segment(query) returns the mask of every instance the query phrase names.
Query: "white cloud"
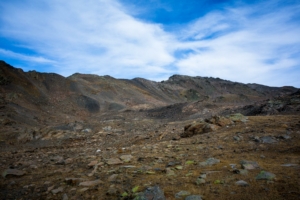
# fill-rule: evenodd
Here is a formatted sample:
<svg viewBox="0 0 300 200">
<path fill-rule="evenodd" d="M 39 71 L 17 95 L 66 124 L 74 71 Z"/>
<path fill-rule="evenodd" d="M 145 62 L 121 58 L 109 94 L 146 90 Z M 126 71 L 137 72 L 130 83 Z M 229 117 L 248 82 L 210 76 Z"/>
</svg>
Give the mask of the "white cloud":
<svg viewBox="0 0 300 200">
<path fill-rule="evenodd" d="M 14 58 L 20 60 L 32 62 L 37 63 L 48 63 L 46 64 L 50 63 L 54 64 L 55 62 L 53 61 L 40 56 L 34 56 L 21 54 L 13 52 L 9 50 L 7 50 L 0 48 L 0 55 L 6 56 L 12 58 Z"/>
<path fill-rule="evenodd" d="M 121 5 L 114 1 L 110 0 L 92 1 L 64 1 L 55 0 L 51 1 L 41 1 L 37 4 L 30 3 L 30 1 L 24 2 L 22 6 L 14 6 L 13 3 L 5 5 L 4 11 L 1 15 L 5 22 L 2 26 L 1 31 L 5 36 L 14 38 L 21 41 L 43 55 L 48 57 L 57 61 L 56 71 L 65 75 L 69 75 L 77 71 L 85 73 L 91 73 L 108 74 L 119 77 L 128 77 L 137 76 L 142 72 L 148 73 L 148 77 L 153 77 L 157 74 L 169 71 L 162 67 L 174 61 L 172 51 L 169 47 L 173 39 L 171 35 L 164 32 L 160 25 L 145 23 L 134 18 L 124 12 Z"/>
<path fill-rule="evenodd" d="M 274 12 L 257 15 L 253 9 L 229 9 L 223 12 L 216 13 L 212 13 L 188 25 L 186 32 L 192 33 L 187 35 L 189 40 L 197 40 L 194 42 L 188 41 L 186 45 L 182 45 L 181 48 L 187 48 L 190 46 L 196 51 L 185 58 L 177 61 L 176 65 L 180 74 L 210 76 L 219 77 L 235 81 L 244 82 L 256 82 L 266 84 L 270 84 L 279 86 L 294 82 L 288 76 L 284 77 L 278 77 L 276 81 L 269 79 L 280 70 L 285 70 L 289 68 L 298 69 L 300 62 L 299 56 L 300 52 L 299 46 L 300 42 L 299 32 L 300 34 L 300 28 L 297 23 L 290 22 L 295 14 L 294 8 L 287 8 Z M 215 27 L 221 26 L 226 27 L 230 27 L 230 29 L 222 35 L 205 39 L 200 38 L 211 35 L 218 31 Z M 199 34 L 204 34 L 200 37 L 199 38 Z M 297 57 L 292 55 L 298 54 Z M 300 86 L 299 80 L 297 85 Z M 205 26 L 201 26 L 204 22 Z"/>
<path fill-rule="evenodd" d="M 134 18 L 128 10 L 116 0 L 93 0 L 63 1 L 59 0 L 21 1 L 12 0 L 5 2 L 0 2 L 0 36 L 16 40 L 24 46 L 36 52 L 39 56 L 22 55 L 22 52 L 14 52 L 0 49 L 0 55 L 32 62 L 44 63 L 51 62 L 53 67 L 50 71 L 54 71 L 63 75 L 69 75 L 76 72 L 86 73 L 107 74 L 119 78 L 125 78 L 142 77 L 155 80 L 161 80 L 173 74 L 183 74 L 195 76 L 210 76 L 243 82 L 256 82 L 269 85 L 284 85 L 293 84 L 300 87 L 300 82 L 297 77 L 286 72 L 299 72 L 300 58 L 300 45 L 299 5 L 283 6 L 282 8 L 272 1 L 250 6 L 229 7 L 221 11 L 213 11 L 204 16 L 178 28 L 173 32 L 165 32 L 163 24 L 158 24 L 142 21 Z M 279 75 L 284 73 L 284 77 Z"/>
</svg>

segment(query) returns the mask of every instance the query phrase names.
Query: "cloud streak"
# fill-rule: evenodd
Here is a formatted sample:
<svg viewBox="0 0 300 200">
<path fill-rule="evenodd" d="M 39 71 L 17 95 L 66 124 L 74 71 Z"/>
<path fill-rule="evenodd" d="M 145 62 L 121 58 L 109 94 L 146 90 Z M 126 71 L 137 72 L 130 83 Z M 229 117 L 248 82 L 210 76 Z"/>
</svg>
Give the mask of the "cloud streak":
<svg viewBox="0 0 300 200">
<path fill-rule="evenodd" d="M 294 73 L 300 74 L 300 46 L 299 27 L 300 9 L 299 4 L 283 5 L 281 1 L 273 1 L 251 5 L 232 5 L 220 10 L 211 11 L 187 24 L 176 25 L 176 29 L 167 30 L 164 24 L 146 22 L 132 16 L 125 4 L 112 0 L 92 0 L 71 2 L 58 0 L 33 2 L 12 0 L 12 1 L 0 3 L 0 7 L 3 11 L 0 15 L 0 37 L 12 39 L 34 51 L 36 55 L 23 55 L 16 47 L 9 50 L 0 47 L 0 58 L 12 58 L 30 62 L 45 63 L 52 66 L 50 70 L 66 76 L 76 72 L 86 73 L 107 74 L 119 78 L 127 78 L 142 77 L 154 80 L 162 80 L 173 74 L 182 74 L 196 76 L 212 76 L 242 82 L 255 82 L 274 86 L 289 85 L 300 86 L 300 82 Z"/>
</svg>

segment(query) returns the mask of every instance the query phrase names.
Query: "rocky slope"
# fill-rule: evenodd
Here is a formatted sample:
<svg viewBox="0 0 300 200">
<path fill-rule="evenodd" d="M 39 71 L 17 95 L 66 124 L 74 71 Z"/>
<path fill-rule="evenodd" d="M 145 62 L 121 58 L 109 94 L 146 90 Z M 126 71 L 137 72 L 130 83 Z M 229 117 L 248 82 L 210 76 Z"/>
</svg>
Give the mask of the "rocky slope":
<svg viewBox="0 0 300 200">
<path fill-rule="evenodd" d="M 76 74 L 66 78 L 56 74 L 32 72 L 24 72 L 0 61 L 0 171 L 3 175 L 0 179 L 0 199 L 152 199 L 268 199 L 300 199 L 299 186 L 300 120 L 299 115 L 300 97 L 298 88 L 288 87 L 277 88 L 253 84 L 242 84 L 214 78 L 173 75 L 168 81 L 156 82 L 138 78 L 130 80 L 117 79 L 107 76 Z"/>
</svg>

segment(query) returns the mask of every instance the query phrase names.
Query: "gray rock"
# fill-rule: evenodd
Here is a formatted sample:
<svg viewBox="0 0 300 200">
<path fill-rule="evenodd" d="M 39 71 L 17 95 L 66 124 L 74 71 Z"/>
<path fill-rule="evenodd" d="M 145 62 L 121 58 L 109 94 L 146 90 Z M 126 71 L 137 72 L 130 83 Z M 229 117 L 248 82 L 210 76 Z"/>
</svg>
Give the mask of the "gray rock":
<svg viewBox="0 0 300 200">
<path fill-rule="evenodd" d="M 263 136 L 265 137 L 261 137 L 260 139 L 262 143 L 273 144 L 271 143 L 275 143 L 278 141 L 273 138 L 275 137 L 269 136 Z"/>
<path fill-rule="evenodd" d="M 236 114 L 232 114 L 229 116 L 230 117 L 228 118 L 234 122 L 243 122 L 243 123 L 247 122 L 248 118 L 243 115 L 240 113 L 234 113 Z"/>
<path fill-rule="evenodd" d="M 2 174 L 2 175 L 4 178 L 8 175 L 18 176 L 22 176 L 26 173 L 25 172 L 20 170 L 14 169 L 6 169 Z"/>
<path fill-rule="evenodd" d="M 206 173 L 203 173 L 198 177 L 201 178 L 205 179 L 207 177 Z"/>
<path fill-rule="evenodd" d="M 58 193 L 63 192 L 64 188 L 62 187 L 60 187 L 51 191 L 53 194 L 57 194 Z"/>
<path fill-rule="evenodd" d="M 232 169 L 235 169 L 236 168 L 236 164 L 229 164 Z"/>
<path fill-rule="evenodd" d="M 175 194 L 175 198 L 182 198 L 191 194 L 189 191 L 181 191 Z"/>
<path fill-rule="evenodd" d="M 205 179 L 203 178 L 197 178 L 196 183 L 197 185 L 201 185 L 206 183 Z"/>
<path fill-rule="evenodd" d="M 167 167 L 178 165 L 181 165 L 181 161 L 173 161 L 169 162 L 166 166 Z"/>
<path fill-rule="evenodd" d="M 108 179 L 109 182 L 115 182 L 117 180 L 118 176 L 118 174 L 112 174 Z"/>
<path fill-rule="evenodd" d="M 153 186 L 155 187 L 150 187 L 146 189 L 147 190 L 141 193 L 138 193 L 136 197 L 135 196 L 134 200 L 164 200 L 166 199 L 164 195 L 164 193 L 160 188 L 159 186 Z"/>
<path fill-rule="evenodd" d="M 242 139 L 238 136 L 235 136 L 232 138 L 236 141 L 240 141 Z"/>
<path fill-rule="evenodd" d="M 248 170 L 244 169 L 235 169 L 232 171 L 236 174 L 247 175 L 248 174 Z"/>
<path fill-rule="evenodd" d="M 283 140 L 291 139 L 291 136 L 287 135 L 283 135 L 278 137 L 281 139 L 285 139 Z"/>
<path fill-rule="evenodd" d="M 220 162 L 220 160 L 213 158 L 208 158 L 206 161 L 202 162 L 199 163 L 199 165 L 203 167 L 206 166 L 211 166 Z"/>
<path fill-rule="evenodd" d="M 121 156 L 120 157 L 120 158 L 122 161 L 128 163 L 126 162 L 130 162 L 133 157 L 132 155 L 123 155 Z"/>
<path fill-rule="evenodd" d="M 124 163 L 118 158 L 110 158 L 112 159 L 108 159 L 107 162 L 108 165 L 116 165 Z"/>
<path fill-rule="evenodd" d="M 67 194 L 65 192 L 62 199 L 63 200 L 68 200 L 69 199 Z"/>
<path fill-rule="evenodd" d="M 82 182 L 78 185 L 80 186 L 87 187 L 92 187 L 100 184 L 103 183 L 101 180 L 93 180 L 95 181 L 90 181 Z"/>
<path fill-rule="evenodd" d="M 249 186 L 249 185 L 246 181 L 242 180 L 240 180 L 235 183 L 235 184 L 239 186 Z"/>
<path fill-rule="evenodd" d="M 166 172 L 167 176 L 175 176 L 176 175 L 174 171 L 172 169 L 168 168 L 166 168 Z"/>
<path fill-rule="evenodd" d="M 251 170 L 260 168 L 257 162 L 253 161 L 242 160 L 240 163 L 242 168 L 247 170 Z"/>
<path fill-rule="evenodd" d="M 275 178 L 275 174 L 265 171 L 262 171 L 256 176 L 256 180 L 273 180 Z"/>
<path fill-rule="evenodd" d="M 65 163 L 65 161 L 63 157 L 61 156 L 55 156 L 50 159 L 50 160 L 55 162 L 56 165 L 64 165 Z"/>
<path fill-rule="evenodd" d="M 202 200 L 202 197 L 199 195 L 193 195 L 186 197 L 185 200 Z"/>
<path fill-rule="evenodd" d="M 297 164 L 284 164 L 280 166 L 289 167 L 295 167 L 299 165 Z"/>
</svg>

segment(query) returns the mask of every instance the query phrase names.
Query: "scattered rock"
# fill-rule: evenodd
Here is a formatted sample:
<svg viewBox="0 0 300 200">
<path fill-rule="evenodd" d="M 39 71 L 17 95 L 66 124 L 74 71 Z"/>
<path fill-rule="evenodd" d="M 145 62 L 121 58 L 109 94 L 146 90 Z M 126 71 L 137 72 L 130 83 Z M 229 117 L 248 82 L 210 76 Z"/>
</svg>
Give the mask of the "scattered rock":
<svg viewBox="0 0 300 200">
<path fill-rule="evenodd" d="M 92 167 L 98 164 L 98 161 L 94 160 L 96 161 L 91 161 L 88 165 L 88 167 Z"/>
<path fill-rule="evenodd" d="M 256 180 L 273 180 L 275 178 L 275 174 L 265 171 L 262 171 L 256 176 Z"/>
<path fill-rule="evenodd" d="M 249 119 L 240 113 L 234 113 L 236 114 L 231 114 L 229 117 L 229 119 L 233 121 L 234 122 L 243 122 L 243 123 L 247 122 L 247 119 Z"/>
<path fill-rule="evenodd" d="M 241 139 L 241 137 L 239 136 L 235 136 L 232 138 L 236 141 L 240 141 Z"/>
<path fill-rule="evenodd" d="M 78 192 L 81 193 L 85 192 L 86 191 L 90 189 L 86 187 L 85 188 L 79 189 Z"/>
<path fill-rule="evenodd" d="M 68 200 L 69 199 L 67 194 L 65 192 L 62 199 L 63 200 Z"/>
<path fill-rule="evenodd" d="M 166 168 L 166 172 L 167 176 L 175 176 L 176 175 L 174 171 L 172 169 L 168 168 Z"/>
<path fill-rule="evenodd" d="M 114 174 L 112 175 L 108 178 L 109 183 L 110 182 L 115 182 L 117 180 L 118 174 Z"/>
<path fill-rule="evenodd" d="M 61 156 L 55 156 L 50 159 L 50 160 L 55 162 L 56 165 L 64 165 L 65 163 L 65 161 L 63 157 Z"/>
<path fill-rule="evenodd" d="M 199 163 L 199 165 L 203 167 L 207 166 L 211 166 L 220 162 L 220 160 L 218 159 L 212 158 L 208 158 L 206 161 L 202 162 Z"/>
<path fill-rule="evenodd" d="M 60 187 L 51 191 L 53 193 L 51 194 L 56 194 L 62 192 L 63 192 L 64 188 L 62 187 Z"/>
<path fill-rule="evenodd" d="M 276 143 L 277 141 L 274 137 L 270 136 L 263 136 L 265 137 L 261 137 L 260 140 L 262 143 L 273 144 L 271 143 Z"/>
<path fill-rule="evenodd" d="M 181 191 L 175 194 L 175 198 L 182 198 L 191 194 L 189 191 Z"/>
<path fill-rule="evenodd" d="M 184 132 L 179 136 L 183 138 L 194 136 L 192 135 L 194 135 L 207 133 L 213 131 L 217 129 L 217 126 L 210 124 L 209 124 L 205 122 L 197 122 L 199 123 L 195 123 L 187 125 L 184 128 Z"/>
<path fill-rule="evenodd" d="M 169 162 L 166 166 L 167 167 L 178 165 L 182 164 L 181 163 L 180 161 L 173 161 Z"/>
<path fill-rule="evenodd" d="M 299 165 L 297 164 L 284 164 L 280 166 L 289 167 L 295 167 Z"/>
<path fill-rule="evenodd" d="M 279 136 L 279 139 L 283 139 L 286 140 L 291 139 L 291 136 L 287 135 L 286 135 Z"/>
<path fill-rule="evenodd" d="M 187 200 L 202 200 L 202 197 L 199 195 L 190 195 L 192 196 L 188 196 L 184 199 Z"/>
<path fill-rule="evenodd" d="M 246 181 L 242 180 L 240 180 L 235 183 L 235 184 L 239 186 L 249 186 L 249 185 Z"/>
<path fill-rule="evenodd" d="M 114 196 L 115 195 L 117 195 L 118 191 L 116 187 L 114 186 L 116 185 L 111 185 L 108 190 L 106 194 Z"/>
<path fill-rule="evenodd" d="M 133 157 L 132 155 L 124 155 L 120 156 L 120 158 L 123 162 L 127 163 L 130 162 Z"/>
<path fill-rule="evenodd" d="M 108 165 L 116 165 L 124 163 L 118 158 L 110 158 L 112 159 L 108 159 L 107 162 Z"/>
<path fill-rule="evenodd" d="M 197 177 L 196 183 L 197 185 L 201 185 L 206 183 L 205 179 L 200 177 L 198 179 Z"/>
<path fill-rule="evenodd" d="M 26 173 L 25 172 L 20 170 L 14 169 L 6 169 L 2 174 L 2 175 L 4 178 L 9 175 L 16 176 L 22 176 Z"/>
<path fill-rule="evenodd" d="M 78 185 L 80 186 L 87 187 L 91 187 L 96 186 L 103 183 L 103 181 L 99 180 L 93 180 L 95 181 L 90 181 L 82 182 Z"/>
<path fill-rule="evenodd" d="M 136 197 L 135 196 L 134 200 L 164 200 L 166 199 L 164 195 L 164 193 L 160 188 L 159 186 L 153 186 L 155 187 L 150 187 L 146 189 L 146 191 L 142 193 L 138 193 Z"/>
<path fill-rule="evenodd" d="M 258 162 L 250 161 L 242 160 L 240 163 L 242 168 L 247 170 L 251 170 L 260 168 L 258 164 L 256 163 Z"/>
<path fill-rule="evenodd" d="M 235 169 L 232 171 L 236 174 L 247 175 L 248 174 L 248 170 L 244 169 Z"/>
</svg>

